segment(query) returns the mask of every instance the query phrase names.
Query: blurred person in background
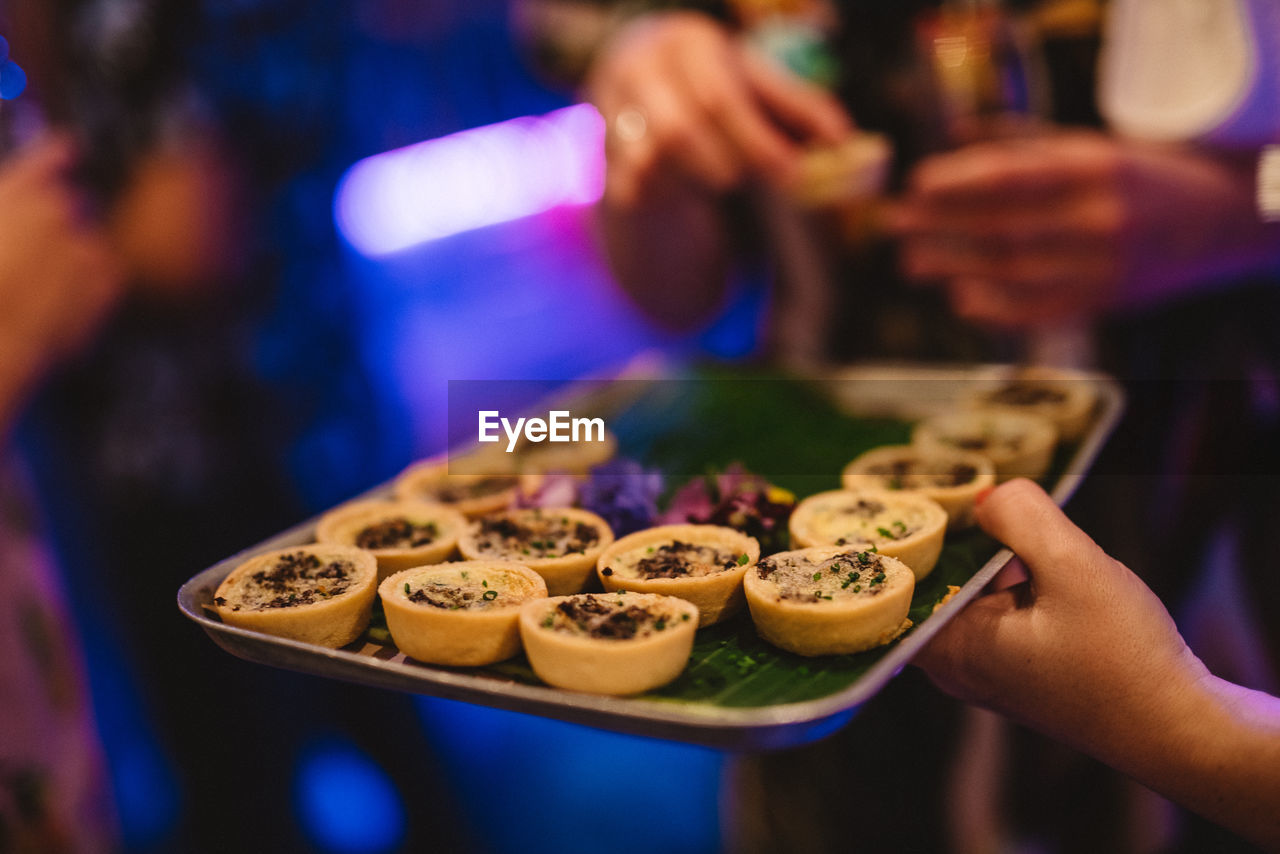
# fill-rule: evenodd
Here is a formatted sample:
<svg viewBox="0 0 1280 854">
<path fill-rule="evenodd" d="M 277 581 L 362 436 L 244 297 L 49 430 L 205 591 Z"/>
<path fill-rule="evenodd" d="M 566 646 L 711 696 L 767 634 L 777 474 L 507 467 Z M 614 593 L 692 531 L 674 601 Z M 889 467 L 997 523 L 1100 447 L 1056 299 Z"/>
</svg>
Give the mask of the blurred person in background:
<svg viewBox="0 0 1280 854">
<path fill-rule="evenodd" d="M 299 16 L 285 4 L 264 3 L 210 15 L 196 3 L 6 0 L 0 21 L 31 82 L 25 95 L 0 109 L 13 150 L 0 167 L 0 296 L 5 354 L 0 406 L 7 450 L 30 470 L 34 491 L 6 474 L 0 588 L 15 594 L 0 606 L 0 632 L 21 652 L 4 677 L 0 840 L 34 841 L 35 850 L 110 850 L 112 825 L 66 620 L 50 571 L 56 560 L 71 609 L 84 632 L 99 721 L 129 848 L 221 852 L 245 846 L 285 852 L 339 844 L 316 836 L 316 825 L 363 823 L 368 851 L 422 843 L 465 848 L 467 832 L 458 822 L 438 822 L 451 803 L 409 700 L 236 662 L 186 623 L 173 607 L 174 590 L 198 569 L 286 526 L 390 473 L 378 467 L 381 450 L 341 283 L 288 267 L 289 252 L 312 258 L 310 247 L 276 242 L 292 227 L 279 199 L 322 140 L 296 124 L 300 91 L 314 120 L 325 117 L 305 72 L 292 90 L 271 82 L 264 54 L 282 43 L 320 46 L 344 28 L 339 13 Z M 225 74 L 228 64 L 256 76 L 251 86 L 293 100 L 291 111 L 235 88 Z M 325 792 L 313 797 L 308 768 L 349 756 L 342 779 L 328 775 Z M 386 780 L 375 810 L 355 795 L 370 766 Z M 321 63 L 322 49 L 294 56 L 298 70 Z M 402 799 L 431 806 L 406 817 Z M 366 812 L 353 819 L 335 791 Z M 61 725 L 68 738 L 45 738 Z"/>
<path fill-rule="evenodd" d="M 66 138 L 45 138 L 7 159 L 0 167 L 0 619 L 0 766 L 0 850 L 22 852 L 112 851 L 116 843 L 114 813 L 76 639 L 52 556 L 42 535 L 29 484 L 11 446 L 13 424 L 33 389 L 56 364 L 81 349 L 118 298 L 120 285 L 117 256 L 102 228 L 83 219 L 80 197 L 65 176 L 73 161 L 73 148 Z"/>
<path fill-rule="evenodd" d="M 1038 52 L 1027 52 L 1022 28 L 992 25 L 994 4 L 692 3 L 663 8 L 531 0 L 523 15 L 538 59 L 581 85 L 606 121 L 606 188 L 598 210 L 601 237 L 619 284 L 659 323 L 681 327 L 702 323 L 724 302 L 734 270 L 762 254 L 777 270 L 771 322 L 773 355 L 795 365 L 862 357 L 978 360 L 1025 356 L 1028 340 L 1065 329 L 1069 360 L 1102 365 L 1125 380 L 1154 380 L 1133 392 L 1132 412 L 1098 468 L 1123 477 L 1097 477 L 1078 501 L 1090 528 L 1176 607 L 1198 600 L 1194 586 L 1214 549 L 1238 547 L 1249 558 L 1278 553 L 1264 519 L 1274 518 L 1276 400 L 1277 233 L 1258 218 L 1254 197 L 1258 148 L 1276 137 L 1276 3 L 1157 4 L 1119 0 L 1108 9 L 1099 98 L 1113 132 L 1104 132 L 1092 97 L 1103 9 L 1096 3 L 1016 3 L 1047 37 Z M 938 772 L 903 772 L 912 761 L 936 762 L 954 743 L 955 722 L 910 720 L 923 713 L 902 686 L 893 686 L 831 745 L 747 763 L 741 817 L 747 847 L 818 851 L 838 845 L 840 802 L 869 798 L 891 815 L 884 844 L 937 848 L 938 821 L 913 823 L 899 794 L 924 783 L 927 803 L 939 804 Z M 1121 814 L 1151 809 L 1116 778 L 1037 749 L 1009 760 L 970 758 L 968 764 L 1015 762 L 999 806 L 973 789 L 983 781 L 958 771 L 954 846 L 973 849 L 1047 831 L 1066 850 L 1235 844 L 1195 825 L 1179 839 L 1166 816 L 1139 818 L 1136 837 Z M 831 223 L 796 201 L 811 150 L 839 148 L 858 131 L 886 133 L 896 155 L 889 187 L 903 191 L 879 224 L 865 212 L 830 239 Z M 1246 619 L 1221 644 L 1211 631 L 1190 633 L 1193 644 L 1230 678 L 1264 690 L 1276 676 Z M 958 72 L 986 53 L 1003 84 L 994 95 Z M 1237 620 L 1239 605 L 1216 597 L 1201 611 L 1215 628 Z M 1238 474 L 1262 470 L 1242 493 L 1238 479 L 1183 480 L 1184 474 Z M 1276 580 L 1263 570 L 1250 589 L 1275 600 Z M 875 744 L 888 740 L 899 754 L 870 761 Z M 898 265 L 908 278 L 943 285 L 933 289 L 904 288 Z M 878 226 L 901 238 L 901 253 L 875 233 Z M 1097 325 L 1099 352 L 1092 355 L 1088 324 Z M 1053 82 L 1049 104 L 1036 80 Z M 1241 526 L 1251 534 L 1215 540 Z M 1265 568 L 1267 560 L 1224 561 Z M 1023 787 L 1029 772 L 1045 785 Z"/>
</svg>

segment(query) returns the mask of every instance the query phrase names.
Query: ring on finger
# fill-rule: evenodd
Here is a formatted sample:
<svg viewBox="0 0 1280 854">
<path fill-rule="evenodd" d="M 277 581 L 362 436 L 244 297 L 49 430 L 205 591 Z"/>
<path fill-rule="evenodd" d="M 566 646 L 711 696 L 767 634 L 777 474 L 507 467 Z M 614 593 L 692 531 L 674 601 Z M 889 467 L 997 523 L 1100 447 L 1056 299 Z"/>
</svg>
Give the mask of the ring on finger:
<svg viewBox="0 0 1280 854">
<path fill-rule="evenodd" d="M 613 117 L 612 129 L 615 137 L 621 142 L 635 142 L 643 138 L 648 131 L 646 114 L 641 108 L 634 106 L 627 106 L 622 109 Z"/>
</svg>

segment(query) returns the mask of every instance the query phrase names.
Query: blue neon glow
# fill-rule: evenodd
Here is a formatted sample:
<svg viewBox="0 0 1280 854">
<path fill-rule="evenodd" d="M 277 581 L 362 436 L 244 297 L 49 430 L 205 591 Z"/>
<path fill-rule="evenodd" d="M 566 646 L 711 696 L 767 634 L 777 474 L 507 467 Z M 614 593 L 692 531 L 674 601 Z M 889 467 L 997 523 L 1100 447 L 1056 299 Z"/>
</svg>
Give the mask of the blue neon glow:
<svg viewBox="0 0 1280 854">
<path fill-rule="evenodd" d="M 0 100 L 12 100 L 20 96 L 27 86 L 27 75 L 16 63 L 10 60 L 0 64 Z"/>
<path fill-rule="evenodd" d="M 504 854 L 714 854 L 722 848 L 717 818 L 726 756 L 716 751 L 664 741 L 620 735 L 556 721 L 432 698 L 417 698 L 419 712 L 445 762 L 470 819 L 490 850 Z"/>
<path fill-rule="evenodd" d="M 311 842 L 321 850 L 335 854 L 379 854 L 397 849 L 403 842 L 406 830 L 405 808 L 391 779 L 376 763 L 347 742 L 330 741 L 315 746 L 301 759 L 295 772 L 295 803 L 300 823 Z"/>
<path fill-rule="evenodd" d="M 365 158 L 353 165 L 340 182 L 335 198 L 334 215 L 338 229 L 350 245 L 366 257 L 378 257 L 445 236 L 532 215 L 564 205 L 583 205 L 598 200 L 603 188 L 603 122 L 594 106 L 579 104 L 538 116 L 522 117 L 445 136 Z"/>
</svg>

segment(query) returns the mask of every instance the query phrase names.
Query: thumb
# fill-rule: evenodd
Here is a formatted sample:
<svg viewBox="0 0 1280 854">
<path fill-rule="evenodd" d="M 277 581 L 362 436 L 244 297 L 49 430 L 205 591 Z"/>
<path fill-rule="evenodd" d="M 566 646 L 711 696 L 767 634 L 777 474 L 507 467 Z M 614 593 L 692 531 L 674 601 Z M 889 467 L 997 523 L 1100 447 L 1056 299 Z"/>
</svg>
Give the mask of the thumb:
<svg viewBox="0 0 1280 854">
<path fill-rule="evenodd" d="M 927 673 L 937 686 L 947 693 L 967 701 L 984 701 L 990 692 L 986 684 L 991 656 L 1027 634 L 1026 613 L 1022 610 L 1020 593 L 1013 589 L 1006 589 L 976 598 L 943 626 L 911 662 Z"/>
<path fill-rule="evenodd" d="M 984 530 L 1010 548 L 1026 566 L 1038 594 L 1052 594 L 1061 581 L 1069 579 L 1076 586 L 1083 576 L 1095 576 L 1102 568 L 1112 565 L 1112 559 L 1085 533 L 1073 523 L 1044 491 L 1030 480 L 1015 479 L 996 488 L 976 509 L 976 519 Z"/>
</svg>

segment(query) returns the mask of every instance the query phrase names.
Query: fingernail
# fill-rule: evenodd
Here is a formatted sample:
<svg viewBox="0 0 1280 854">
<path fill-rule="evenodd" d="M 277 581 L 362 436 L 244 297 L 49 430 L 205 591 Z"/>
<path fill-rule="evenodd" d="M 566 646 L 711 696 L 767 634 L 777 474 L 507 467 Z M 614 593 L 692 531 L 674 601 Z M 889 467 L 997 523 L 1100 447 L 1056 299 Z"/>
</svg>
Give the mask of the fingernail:
<svg viewBox="0 0 1280 854">
<path fill-rule="evenodd" d="M 994 486 L 987 486 L 979 491 L 975 496 L 975 507 L 979 506 L 986 500 L 996 487 Z"/>
</svg>

